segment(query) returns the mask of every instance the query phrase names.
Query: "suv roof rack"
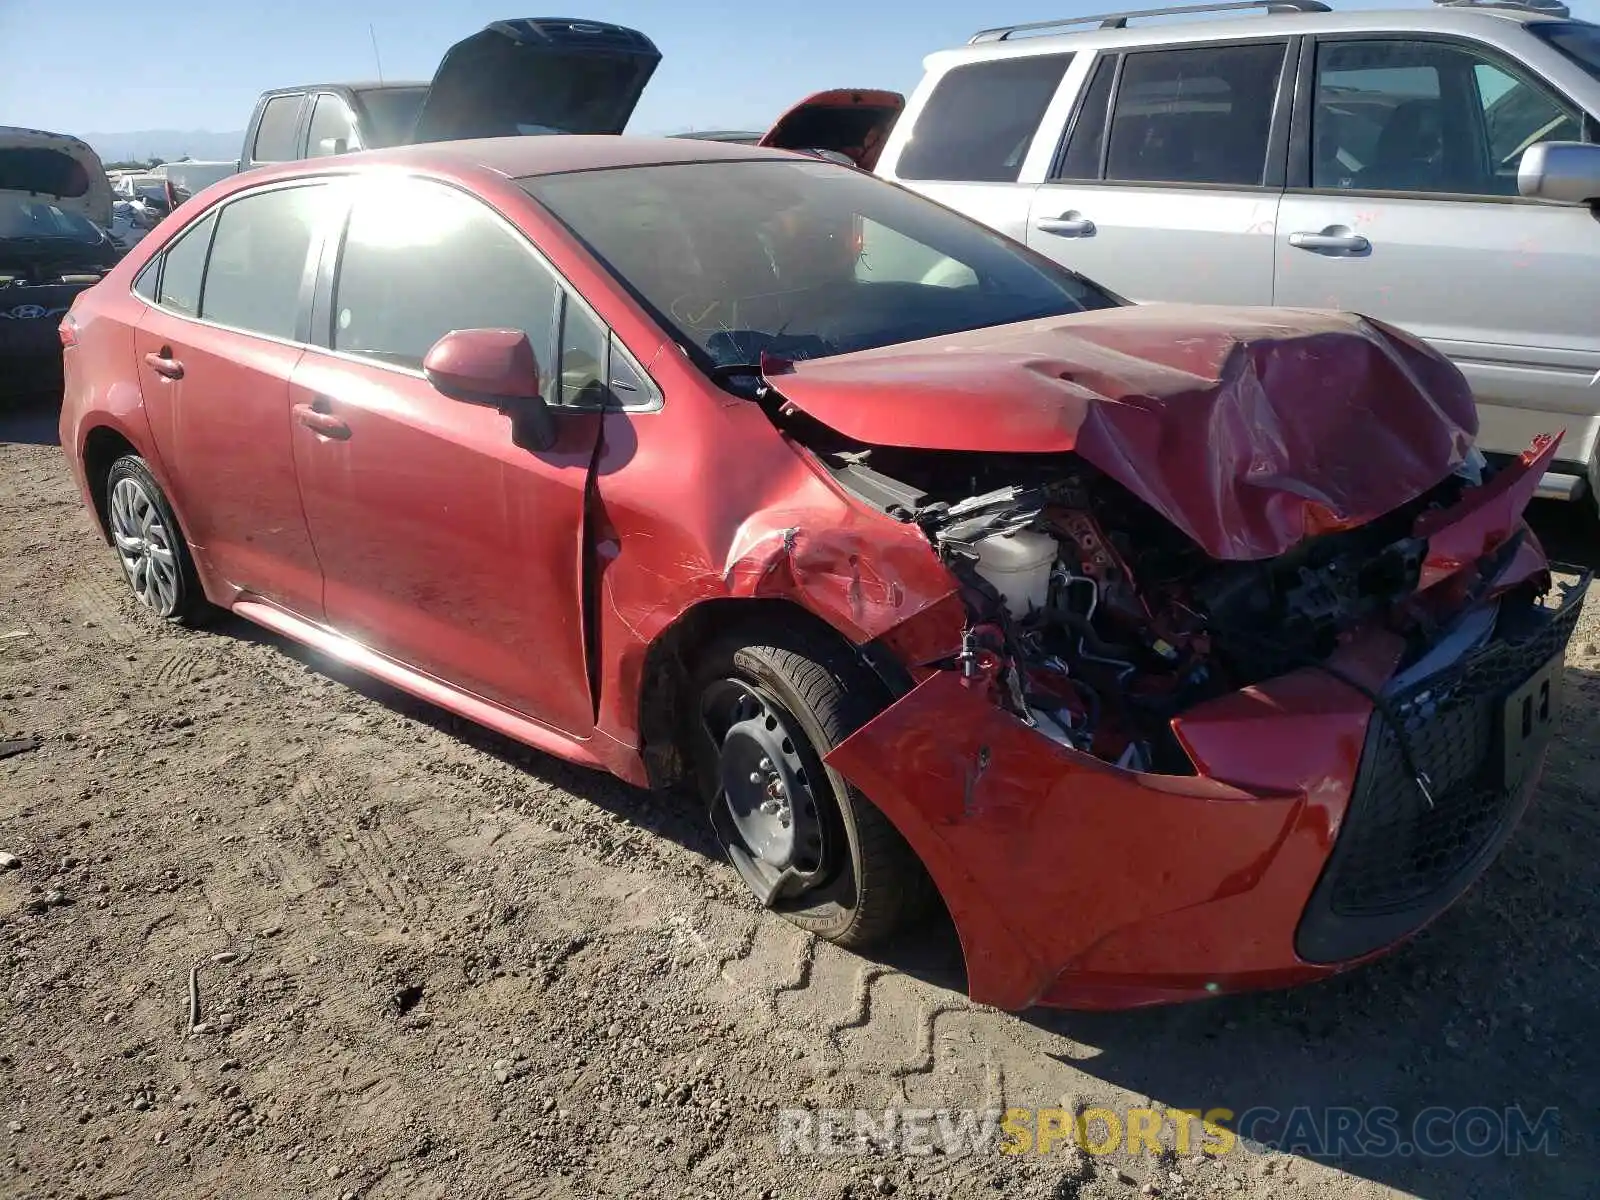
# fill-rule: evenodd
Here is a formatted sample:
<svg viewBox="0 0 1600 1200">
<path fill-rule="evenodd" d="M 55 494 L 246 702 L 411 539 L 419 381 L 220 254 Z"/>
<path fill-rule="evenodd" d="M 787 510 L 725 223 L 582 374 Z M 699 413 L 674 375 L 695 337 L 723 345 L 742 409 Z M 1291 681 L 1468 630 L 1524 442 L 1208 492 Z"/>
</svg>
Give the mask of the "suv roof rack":
<svg viewBox="0 0 1600 1200">
<path fill-rule="evenodd" d="M 1559 0 L 1432 0 L 1436 5 L 1444 7 L 1482 8 L 1511 10 L 1542 14 L 1558 18 L 1571 18 L 1571 11 L 1567 4 Z"/>
<path fill-rule="evenodd" d="M 1150 17 L 1251 9 L 1263 9 L 1271 13 L 1324 13 L 1334 11 L 1321 0 L 1226 0 L 1226 2 L 1202 3 L 1074 17 L 981 30 L 969 39 L 969 44 L 1008 40 L 1015 34 L 1076 25 L 1095 24 L 1102 29 L 1124 29 L 1130 19 Z"/>
</svg>

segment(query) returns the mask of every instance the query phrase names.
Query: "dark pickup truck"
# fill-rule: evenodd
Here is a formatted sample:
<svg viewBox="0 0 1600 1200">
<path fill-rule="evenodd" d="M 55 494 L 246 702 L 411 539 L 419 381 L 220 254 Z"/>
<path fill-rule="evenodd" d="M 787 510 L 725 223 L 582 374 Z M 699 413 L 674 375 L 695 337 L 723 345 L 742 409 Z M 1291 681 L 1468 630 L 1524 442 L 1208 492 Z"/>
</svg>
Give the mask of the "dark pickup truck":
<svg viewBox="0 0 1600 1200">
<path fill-rule="evenodd" d="M 496 22 L 449 48 L 430 82 L 333 83 L 273 89 L 260 97 L 245 136 L 240 162 L 241 170 L 278 162 L 412 143 L 479 137 L 556 133 L 620 134 L 662 56 L 643 33 L 607 22 L 562 18 L 523 18 Z"/>
</svg>

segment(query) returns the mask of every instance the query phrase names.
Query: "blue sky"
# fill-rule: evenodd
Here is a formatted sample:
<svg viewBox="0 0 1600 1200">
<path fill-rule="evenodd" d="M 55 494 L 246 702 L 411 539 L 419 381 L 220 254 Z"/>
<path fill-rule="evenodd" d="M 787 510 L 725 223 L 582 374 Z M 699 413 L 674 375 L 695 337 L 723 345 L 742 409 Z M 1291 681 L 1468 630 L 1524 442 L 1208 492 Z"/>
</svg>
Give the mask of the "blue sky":
<svg viewBox="0 0 1600 1200">
<path fill-rule="evenodd" d="M 133 0 L 0 0 L 0 46 L 5 48 L 6 69 L 0 76 L 0 121 L 76 133 L 161 129 L 242 129 L 260 90 L 322 79 L 371 78 L 375 73 L 368 23 L 375 27 L 386 77 L 427 78 L 447 45 L 494 19 L 540 12 L 517 12 L 504 0 L 268 0 L 252 4 L 230 0 L 208 7 Z M 811 91 L 834 86 L 882 86 L 904 91 L 915 85 L 926 53 L 963 41 L 979 27 L 1115 9 L 1123 0 L 978 0 L 791 0 L 785 3 L 739 3 L 732 0 L 575 0 L 546 14 L 603 18 L 644 30 L 661 48 L 665 57 L 635 116 L 630 132 L 671 132 L 689 128 L 763 128 L 792 101 Z M 1575 15 L 1600 21 L 1600 0 L 1571 0 Z M 1377 7 L 1373 0 L 1334 0 L 1338 8 Z"/>
</svg>

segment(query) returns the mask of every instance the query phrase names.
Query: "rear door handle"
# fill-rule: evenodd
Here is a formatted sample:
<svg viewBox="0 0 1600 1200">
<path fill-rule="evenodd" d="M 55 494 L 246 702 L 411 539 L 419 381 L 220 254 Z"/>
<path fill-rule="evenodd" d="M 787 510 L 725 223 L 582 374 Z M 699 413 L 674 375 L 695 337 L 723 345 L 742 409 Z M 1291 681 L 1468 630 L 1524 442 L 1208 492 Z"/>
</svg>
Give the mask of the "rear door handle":
<svg viewBox="0 0 1600 1200">
<path fill-rule="evenodd" d="M 162 377 L 171 380 L 179 380 L 183 378 L 184 372 L 183 364 L 173 358 L 170 347 L 164 347 L 158 352 L 151 352 L 144 355 L 145 364 Z"/>
<path fill-rule="evenodd" d="M 293 406 L 293 412 L 297 421 L 321 436 L 332 439 L 341 440 L 348 439 L 351 435 L 351 429 L 343 420 L 329 412 L 319 410 L 318 405 L 324 405 L 324 401 L 319 400 L 314 404 L 298 403 Z"/>
<path fill-rule="evenodd" d="M 1292 247 L 1314 251 L 1330 251 L 1350 253 L 1365 253 L 1371 250 L 1371 243 L 1363 236 L 1351 233 L 1341 234 L 1302 232 L 1294 232 L 1289 235 L 1289 243 Z"/>
<path fill-rule="evenodd" d="M 1035 220 L 1035 227 L 1041 231 L 1065 237 L 1091 237 L 1097 232 L 1094 223 L 1075 212 L 1070 212 L 1054 218 L 1046 217 Z"/>
</svg>

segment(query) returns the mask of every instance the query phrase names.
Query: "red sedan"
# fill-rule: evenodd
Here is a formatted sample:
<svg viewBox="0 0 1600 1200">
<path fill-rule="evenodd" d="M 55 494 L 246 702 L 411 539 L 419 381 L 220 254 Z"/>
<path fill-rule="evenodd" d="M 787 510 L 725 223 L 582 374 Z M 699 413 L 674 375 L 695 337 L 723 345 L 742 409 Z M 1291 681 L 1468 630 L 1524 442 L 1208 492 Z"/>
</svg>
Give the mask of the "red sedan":
<svg viewBox="0 0 1600 1200">
<path fill-rule="evenodd" d="M 693 784 L 740 875 L 762 904 L 841 946 L 881 943 L 938 896 L 961 935 L 973 998 L 997 1005 L 1130 1006 L 1317 979 L 1390 948 L 1444 910 L 1490 862 L 1526 804 L 1559 704 L 1562 658 L 1588 579 L 1561 588 L 1520 514 L 1557 447 L 1548 439 L 1496 471 L 1472 448 L 1477 420 L 1465 381 L 1447 361 L 1401 332 L 1344 314 L 1129 305 L 945 208 L 853 169 L 798 155 L 712 142 L 571 136 L 442 143 L 265 169 L 215 185 L 168 219 L 67 315 L 62 446 L 136 596 L 158 618 L 193 624 L 224 608 L 541 750 L 650 785 Z"/>
</svg>

